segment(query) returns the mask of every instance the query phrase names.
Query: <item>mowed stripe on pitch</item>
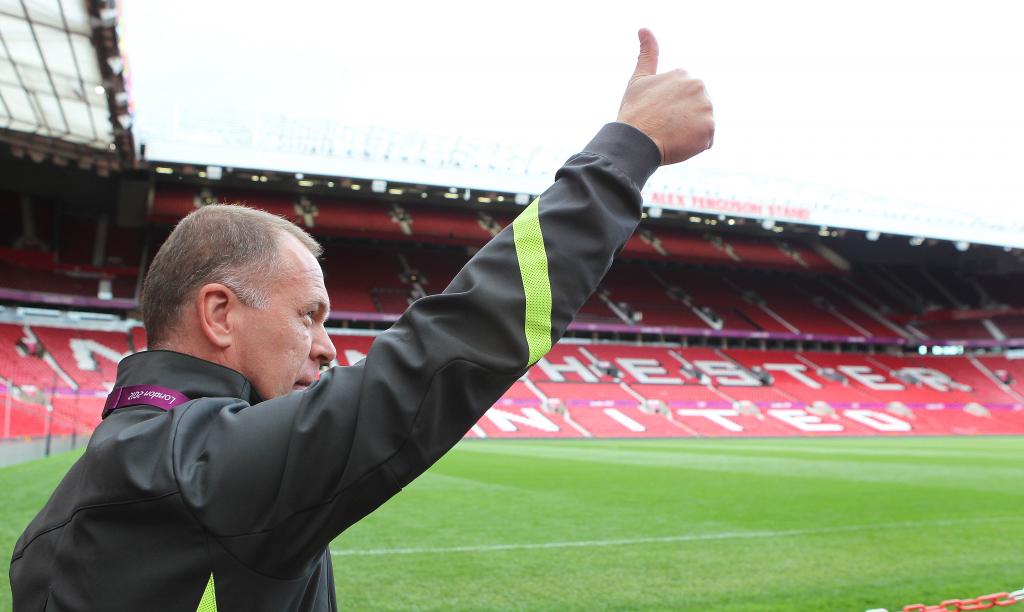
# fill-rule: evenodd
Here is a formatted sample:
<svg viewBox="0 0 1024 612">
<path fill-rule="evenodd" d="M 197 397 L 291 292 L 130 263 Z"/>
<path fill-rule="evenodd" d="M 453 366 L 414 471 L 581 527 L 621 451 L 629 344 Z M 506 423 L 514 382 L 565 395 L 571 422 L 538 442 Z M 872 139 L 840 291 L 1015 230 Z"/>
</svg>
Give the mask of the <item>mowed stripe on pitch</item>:
<svg viewBox="0 0 1024 612">
<path fill-rule="evenodd" d="M 1024 517 L 985 517 L 981 518 L 933 520 L 851 525 L 804 529 L 761 531 L 737 531 L 653 537 L 534 543 L 518 543 L 441 547 L 382 548 L 376 549 L 331 549 L 331 555 L 339 557 L 429 554 L 478 553 L 523 550 L 583 548 L 625 546 L 647 544 L 678 543 L 721 540 L 762 539 L 808 536 L 852 532 L 869 532 L 875 530 L 939 528 L 977 523 L 987 524 L 1013 522 L 1024 522 Z"/>
<path fill-rule="evenodd" d="M 696 440 L 686 449 L 695 452 L 719 452 L 741 454 L 823 455 L 829 457 L 884 457 L 914 459 L 939 459 L 983 461 L 994 461 L 1024 465 L 1024 444 L 1015 439 L 1013 444 L 999 444 L 1003 439 L 994 439 L 991 444 L 986 446 L 989 450 L 980 450 L 976 447 L 944 447 L 914 448 L 906 446 L 891 447 L 848 444 L 851 439 L 829 439 L 826 444 L 799 438 L 790 444 L 771 444 L 762 439 L 752 441 L 744 439 L 738 444 L 736 440 L 724 441 Z M 613 443 L 612 448 L 648 452 L 675 448 L 675 440 L 645 440 L 641 443 Z M 584 445 L 576 444 L 575 448 L 584 448 Z"/>
<path fill-rule="evenodd" d="M 960 489 L 1003 493 L 1024 479 L 1024 466 L 960 465 L 889 461 L 868 462 L 835 458 L 793 458 L 744 454 L 701 453 L 698 446 L 642 451 L 594 446 L 586 449 L 582 446 L 518 444 L 500 442 L 495 444 L 477 443 L 459 445 L 462 452 L 519 456 L 526 458 L 628 465 L 793 478 L 808 478 L 873 483 L 896 483 L 910 487 L 924 486 L 937 487 L 955 486 Z M 1008 457 L 1007 463 L 1013 463 L 1012 457 Z"/>
</svg>

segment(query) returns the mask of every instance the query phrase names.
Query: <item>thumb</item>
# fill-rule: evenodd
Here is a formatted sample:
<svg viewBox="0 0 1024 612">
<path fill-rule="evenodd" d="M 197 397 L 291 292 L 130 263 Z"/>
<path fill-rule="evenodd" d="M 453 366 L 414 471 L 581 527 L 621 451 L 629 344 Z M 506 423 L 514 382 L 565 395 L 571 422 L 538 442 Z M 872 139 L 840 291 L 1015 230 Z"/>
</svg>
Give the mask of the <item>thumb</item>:
<svg viewBox="0 0 1024 612">
<path fill-rule="evenodd" d="M 658 42 L 652 32 L 646 28 L 641 28 L 638 33 L 640 44 L 640 50 L 635 70 L 633 74 L 632 79 L 656 74 L 659 54 Z"/>
</svg>

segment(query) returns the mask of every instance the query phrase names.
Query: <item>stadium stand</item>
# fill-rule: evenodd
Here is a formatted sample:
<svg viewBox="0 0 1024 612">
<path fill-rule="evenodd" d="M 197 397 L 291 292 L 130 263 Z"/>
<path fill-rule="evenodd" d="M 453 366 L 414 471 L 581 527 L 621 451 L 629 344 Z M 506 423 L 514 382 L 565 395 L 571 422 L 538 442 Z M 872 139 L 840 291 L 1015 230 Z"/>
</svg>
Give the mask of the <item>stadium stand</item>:
<svg viewBox="0 0 1024 612">
<path fill-rule="evenodd" d="M 765 331 L 778 331 L 798 333 L 832 334 L 852 336 L 861 335 L 860 331 L 849 325 L 817 305 L 814 300 L 800 294 L 789 278 L 778 278 L 771 276 L 757 274 L 750 271 L 736 271 L 731 276 L 732 282 L 743 292 L 753 292 L 750 298 L 751 306 L 747 310 L 748 314 L 755 317 Z"/>
<path fill-rule="evenodd" d="M 471 434 L 480 437 L 598 437 L 752 435 L 818 435 L 1024 433 L 1024 364 L 1001 356 L 925 357 L 890 354 L 842 354 L 821 352 L 634 345 L 618 343 L 576 343 L 560 343 L 499 401 Z M 5 436 L 42 435 L 48 405 L 53 407 L 54 431 L 88 431 L 97 424 L 103 399 L 113 380 L 117 358 L 146 345 L 142 328 L 132 327 L 123 332 L 1 324 L 0 329 L 0 360 L 3 366 Z M 341 365 L 356 363 L 369 351 L 373 335 L 334 335 Z M 15 397 L 45 389 L 46 401 L 34 404 Z"/>
<path fill-rule="evenodd" d="M 14 399 L 8 395 L 0 397 L 3 401 L 4 409 L 3 433 L 5 438 L 18 438 L 28 436 L 37 436 L 46 431 L 47 423 L 47 413 L 44 407 L 37 405 L 24 403 Z M 60 431 L 55 423 L 54 431 Z"/>
<path fill-rule="evenodd" d="M 49 426 L 52 435 L 88 434 L 99 424 L 104 398 L 100 397 L 83 397 L 72 395 L 52 395 L 46 397 L 46 403 L 42 404 L 15 398 L 13 393 L 0 393 L 0 406 L 4 415 L 0 423 L 0 439 L 7 439 L 44 436 Z"/>
<path fill-rule="evenodd" d="M 546 438 L 554 435 L 608 437 L 716 435 L 867 435 L 1017 432 L 1024 423 L 1024 401 L 992 380 L 994 375 L 973 358 L 842 355 L 828 353 L 652 347 L 615 344 L 562 344 L 534 367 L 525 378 L 535 391 L 522 381 L 495 406 L 504 411 L 497 416 L 504 424 L 507 412 L 528 404 L 536 409 L 519 413 L 516 432 L 499 429 L 491 422 L 481 430 L 484 436 L 523 435 L 520 430 L 539 429 Z M 964 408 L 973 402 L 985 409 L 972 412 Z M 917 375 L 918 381 L 900 382 L 906 375 Z M 759 380 L 761 372 L 772 375 Z"/>
<path fill-rule="evenodd" d="M 70 378 L 73 383 L 72 387 L 100 391 L 109 391 L 115 381 L 117 363 L 125 356 L 131 353 L 128 335 L 120 332 L 98 331 L 85 332 L 81 330 L 50 327 L 34 326 L 33 330 L 39 341 L 56 362 L 57 367 Z"/>
<path fill-rule="evenodd" d="M 146 336 L 145 329 L 141 327 L 132 327 L 130 331 L 130 339 L 132 352 L 139 352 L 147 349 L 148 343 Z"/>
<path fill-rule="evenodd" d="M 1024 274 L 1001 275 L 997 277 L 981 276 L 977 278 L 978 283 L 995 302 L 1008 306 L 1017 308 L 1024 307 L 1024 299 L 1019 290 L 1024 282 Z"/>
<path fill-rule="evenodd" d="M 995 316 L 991 320 L 1002 335 L 1007 338 L 1024 338 L 1024 316 L 1018 315 Z"/>
<path fill-rule="evenodd" d="M 921 342 L 941 343 L 951 339 L 986 347 L 1024 336 L 1024 301 L 1003 281 L 923 266 L 864 264 L 847 269 L 833 252 L 797 241 L 707 232 L 679 226 L 645 225 L 631 238 L 591 299 L 580 309 L 574 329 L 589 335 L 558 344 L 503 396 L 468 435 L 476 437 L 641 437 L 1013 433 L 1024 419 L 1024 366 L 1002 355 L 925 357 L 903 352 Z M 50 297 L 41 302 L 124 311 L 133 305 L 147 253 L 154 252 L 172 224 L 197 206 L 216 201 L 242 202 L 280 214 L 317 234 L 327 243 L 323 263 L 334 323 L 353 330 L 335 335 L 341 365 L 354 363 L 365 355 L 374 339 L 367 329 L 395 319 L 417 298 L 443 291 L 474 250 L 513 219 L 508 213 L 369 200 L 340 200 L 218 185 L 206 188 L 162 183 L 157 186 L 145 228 L 121 228 L 102 245 L 99 220 L 66 216 L 51 202 L 42 199 L 32 208 L 38 235 L 73 237 L 50 241 L 25 241 L 14 231 L 0 247 L 0 287 L 8 300 L 32 304 L 38 290 Z M 146 347 L 145 333 L 138 326 L 124 326 L 124 331 L 96 331 L 66 319 L 45 325 L 0 323 L 0 369 L 8 436 L 39 435 L 49 420 L 53 432 L 94 428 L 104 396 L 114 379 L 117 360 Z M 647 344 L 607 340 L 629 332 L 648 334 Z M 11 206 L 2 206 L 3 218 L 16 227 L 21 222 Z M 102 280 L 120 302 L 97 299 Z M 871 344 L 869 351 L 837 352 L 843 344 Z M 648 343 L 667 334 L 672 342 Z"/>
<path fill-rule="evenodd" d="M 459 250 L 438 249 L 432 250 L 420 249 L 418 250 L 404 250 L 400 254 L 405 260 L 411 282 L 419 283 L 426 294 L 436 294 L 444 290 L 462 267 L 469 259 L 467 255 Z"/>
<path fill-rule="evenodd" d="M 815 278 L 804 277 L 796 280 L 794 284 L 798 291 L 806 295 L 817 296 L 836 317 L 847 322 L 847 325 L 859 330 L 863 330 L 867 336 L 882 337 L 890 337 L 899 336 L 902 332 L 891 321 L 887 324 L 883 323 L 884 317 L 872 315 L 878 311 L 870 306 L 866 309 L 857 307 L 851 299 L 858 299 L 843 290 L 842 285 L 835 283 L 835 279 Z"/>
<path fill-rule="evenodd" d="M 981 320 L 953 320 L 932 322 L 916 325 L 915 327 L 930 338 L 965 339 L 995 339 L 992 333 Z"/>
<path fill-rule="evenodd" d="M 720 274 L 700 268 L 688 269 L 676 267 L 666 267 L 655 272 L 671 290 L 680 295 L 684 295 L 694 307 L 694 314 L 703 319 L 708 327 L 741 331 L 761 331 L 740 307 L 743 303 L 733 288 L 725 284 Z M 696 313 L 703 313 L 703 318 Z"/>
<path fill-rule="evenodd" d="M 990 355 L 971 357 L 978 365 L 979 370 L 989 374 L 994 379 L 1011 391 L 1014 397 L 1024 398 L 1024 360 L 1009 359 L 1004 356 Z"/>
<path fill-rule="evenodd" d="M 53 388 L 57 386 L 58 374 L 42 360 L 43 352 L 32 331 L 20 325 L 0 324 L 0 379 L 14 385 L 39 389 Z"/>
<path fill-rule="evenodd" d="M 593 299 L 580 312 L 579 323 L 678 328 L 674 333 L 708 335 L 755 333 L 830 341 L 944 339 L 991 341 L 1024 336 L 1024 315 L 1011 309 L 1021 299 L 1001 283 L 955 271 L 910 266 L 866 264 L 843 270 L 808 244 L 750 236 L 704 233 L 683 227 L 644 226 L 628 243 Z M 413 298 L 442 290 L 468 256 L 467 249 L 480 245 L 512 218 L 507 213 L 377 201 L 343 200 L 223 186 L 206 187 L 159 183 L 145 228 L 119 228 L 97 249 L 98 222 L 62 214 L 44 199 L 34 209 L 36 230 L 70 238 L 47 243 L 0 245 L 0 289 L 15 291 L 7 297 L 22 302 L 56 303 L 64 296 L 106 297 L 135 300 L 146 253 L 157 249 L 168 225 L 199 206 L 214 201 L 242 202 L 276 212 L 311 230 L 329 243 L 324 264 L 336 309 L 342 312 L 398 315 Z M 976 316 L 967 316 L 971 309 L 989 309 Z M 52 297 L 43 299 L 25 292 L 42 292 Z M 93 265 L 97 253 L 103 253 L 102 265 Z"/>
<path fill-rule="evenodd" d="M 366 247 L 358 248 L 340 247 L 325 253 L 325 283 L 332 301 L 332 307 L 339 310 L 366 312 L 403 312 L 407 307 L 411 286 L 401 281 L 402 273 L 399 261 L 392 250 Z"/>
</svg>

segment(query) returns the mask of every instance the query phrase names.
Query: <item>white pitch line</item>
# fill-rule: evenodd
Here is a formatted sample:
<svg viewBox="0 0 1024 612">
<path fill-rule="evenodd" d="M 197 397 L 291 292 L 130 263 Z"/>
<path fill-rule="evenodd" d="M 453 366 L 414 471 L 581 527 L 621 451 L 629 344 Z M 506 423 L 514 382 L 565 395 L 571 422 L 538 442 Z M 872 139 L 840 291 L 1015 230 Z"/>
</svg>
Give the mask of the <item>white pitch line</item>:
<svg viewBox="0 0 1024 612">
<path fill-rule="evenodd" d="M 520 543 L 441 547 L 358 549 L 331 549 L 331 555 L 336 557 L 363 556 L 492 552 L 501 551 L 620 546 L 648 544 L 718 540 L 770 538 L 825 534 L 878 529 L 890 529 L 961 525 L 971 523 L 984 523 L 1022 521 L 1024 517 L 997 517 L 993 518 L 957 519 L 870 524 L 794 530 L 718 532 L 714 533 L 640 538 L 553 542 L 541 543 Z"/>
</svg>

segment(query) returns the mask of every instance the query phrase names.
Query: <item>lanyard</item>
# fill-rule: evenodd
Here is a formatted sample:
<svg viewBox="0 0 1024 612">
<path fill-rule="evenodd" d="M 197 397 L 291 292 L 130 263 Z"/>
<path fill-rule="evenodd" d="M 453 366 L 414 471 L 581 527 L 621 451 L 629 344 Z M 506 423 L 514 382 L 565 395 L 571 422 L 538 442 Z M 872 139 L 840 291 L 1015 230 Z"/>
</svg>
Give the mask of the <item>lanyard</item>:
<svg viewBox="0 0 1024 612">
<path fill-rule="evenodd" d="M 179 405 L 190 401 L 188 397 L 178 391 L 154 385 L 136 385 L 114 388 L 107 398 L 101 417 L 105 418 L 112 412 L 123 407 L 137 405 L 148 405 L 168 411 Z"/>
</svg>

